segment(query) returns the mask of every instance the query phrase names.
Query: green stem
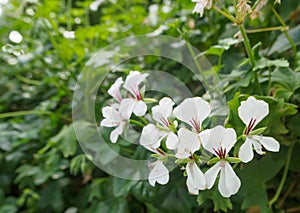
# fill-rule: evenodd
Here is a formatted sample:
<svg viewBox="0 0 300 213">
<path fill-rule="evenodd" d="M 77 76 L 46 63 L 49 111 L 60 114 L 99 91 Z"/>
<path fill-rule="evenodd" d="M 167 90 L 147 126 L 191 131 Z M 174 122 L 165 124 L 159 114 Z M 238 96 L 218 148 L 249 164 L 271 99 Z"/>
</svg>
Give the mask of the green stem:
<svg viewBox="0 0 300 213">
<path fill-rule="evenodd" d="M 272 5 L 270 6 L 272 11 L 278 20 L 284 28 L 284 33 L 290 44 L 292 48 L 294 56 L 295 64 L 297 66 L 298 66 L 298 62 L 297 49 L 295 44 L 293 40 L 289 34 L 288 32 L 288 28 L 284 21 L 274 7 Z"/>
<path fill-rule="evenodd" d="M 251 67 L 254 68 L 255 66 L 255 59 L 253 54 L 251 48 L 250 42 L 246 32 L 243 24 L 242 23 L 239 27 L 241 34 L 243 38 L 243 40 L 248 56 L 250 60 Z M 255 84 L 259 91 L 259 94 L 262 95 L 263 93 L 261 87 L 259 83 L 257 71 L 253 71 L 254 75 Z"/>
<path fill-rule="evenodd" d="M 289 169 L 292 153 L 295 142 L 292 142 L 288 150 L 287 157 L 284 170 L 281 181 L 280 182 L 279 187 L 278 187 L 276 192 L 274 196 L 269 202 L 269 206 L 272 207 L 272 206 L 278 199 L 280 195 L 286 180 L 286 179 Z"/>
<path fill-rule="evenodd" d="M 286 28 L 282 26 L 276 26 L 278 27 L 274 27 L 262 28 L 258 29 L 246 30 L 246 33 L 257 33 L 264 32 L 273 31 L 277 30 L 284 31 Z"/>
<path fill-rule="evenodd" d="M 0 118 L 16 117 L 17 116 L 34 115 L 42 115 L 42 114 L 46 115 L 50 115 L 53 113 L 49 111 L 34 110 L 30 110 L 28 111 L 20 111 L 12 112 L 4 113 L 0 114 Z"/>
<path fill-rule="evenodd" d="M 232 22 L 235 23 L 238 21 L 234 18 L 236 17 L 234 17 L 230 14 L 229 14 L 226 12 L 222 10 L 215 5 L 213 5 L 213 9 L 227 18 Z"/>
<path fill-rule="evenodd" d="M 145 117 L 140 116 L 137 117 L 146 125 L 150 123 L 144 118 Z"/>
<path fill-rule="evenodd" d="M 142 127 L 146 126 L 142 123 L 138 121 L 131 119 L 128 121 L 133 124 L 135 124 L 141 127 Z"/>
</svg>

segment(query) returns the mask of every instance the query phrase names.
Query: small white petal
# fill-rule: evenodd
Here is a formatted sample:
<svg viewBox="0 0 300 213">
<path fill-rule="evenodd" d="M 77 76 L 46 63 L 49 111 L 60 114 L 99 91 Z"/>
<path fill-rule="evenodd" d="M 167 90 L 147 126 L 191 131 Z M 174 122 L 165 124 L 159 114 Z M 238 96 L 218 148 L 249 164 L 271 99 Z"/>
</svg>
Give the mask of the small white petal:
<svg viewBox="0 0 300 213">
<path fill-rule="evenodd" d="M 101 122 L 100 125 L 101 126 L 111 127 L 118 126 L 123 119 L 122 118 L 119 112 L 113 108 L 108 106 L 107 106 L 102 109 L 102 113 L 104 118 Z"/>
<path fill-rule="evenodd" d="M 120 112 L 122 117 L 125 119 L 129 119 L 131 116 L 136 103 L 136 101 L 135 100 L 130 98 L 125 98 L 127 99 L 122 99 L 121 103 L 120 101 L 119 112 Z"/>
<path fill-rule="evenodd" d="M 271 137 L 259 136 L 253 136 L 253 140 L 254 139 L 260 142 L 263 146 L 263 147 L 269 151 L 276 152 L 278 152 L 280 148 L 280 145 L 278 141 Z"/>
<path fill-rule="evenodd" d="M 254 156 L 253 151 L 252 144 L 253 140 L 247 137 L 245 142 L 241 145 L 239 152 L 239 157 L 242 162 L 246 163 L 252 160 Z"/>
<path fill-rule="evenodd" d="M 150 185 L 155 186 L 155 183 L 158 182 L 160 184 L 164 185 L 168 183 L 169 179 L 169 172 L 167 168 L 165 166 L 162 161 L 159 160 L 155 162 L 155 166 L 154 167 L 149 174 L 148 180 L 150 184 Z"/>
<path fill-rule="evenodd" d="M 160 132 L 153 124 L 149 124 L 143 128 L 140 139 L 140 144 L 145 147 L 148 148 L 148 146 L 150 150 L 155 149 L 156 149 L 159 147 L 164 136 L 162 132 Z"/>
<path fill-rule="evenodd" d="M 214 128 L 202 131 L 199 135 L 200 138 L 204 148 L 214 154 L 216 154 L 214 150 L 215 149 L 219 149 L 217 148 L 221 147 L 226 149 L 226 153 L 228 153 L 234 145 L 236 141 L 236 134 L 234 130 L 235 129 L 229 128 L 226 129 L 222 126 L 219 125 L 215 127 Z"/>
<path fill-rule="evenodd" d="M 207 118 L 211 111 L 211 108 L 208 102 L 199 97 L 196 97 L 192 98 L 187 98 L 179 105 L 173 110 L 173 115 L 180 120 L 183 121 L 188 124 L 192 127 L 195 127 L 192 122 L 197 122 L 197 126 L 198 124 L 200 128 L 202 123 L 206 118 Z"/>
<path fill-rule="evenodd" d="M 187 183 L 188 189 L 191 194 L 195 194 L 194 192 L 197 190 L 197 192 L 196 194 L 198 194 L 198 190 L 203 190 L 206 188 L 206 184 L 205 177 L 203 173 L 194 161 L 190 162 L 189 162 L 186 167 L 187 177 Z"/>
<path fill-rule="evenodd" d="M 147 73 L 141 74 L 140 72 L 136 71 L 130 71 L 129 75 L 127 76 L 124 84 L 123 87 L 130 92 L 136 97 L 137 94 L 140 94 L 139 85 L 141 82 L 145 80 L 145 79 L 148 75 Z"/>
<path fill-rule="evenodd" d="M 146 103 L 145 103 L 142 101 L 137 101 L 134 106 L 133 111 L 133 113 L 137 116 L 144 116 L 146 113 L 147 112 L 147 108 Z"/>
<path fill-rule="evenodd" d="M 265 117 L 269 114 L 269 108 L 268 103 L 262 100 L 258 100 L 251 96 L 245 101 L 242 101 L 241 104 L 238 109 L 238 115 L 245 125 L 249 125 L 251 119 L 256 119 L 256 121 L 252 129 Z"/>
<path fill-rule="evenodd" d="M 231 194 L 226 184 L 226 172 L 224 167 L 221 168 L 221 169 L 219 181 L 218 185 L 218 189 L 220 193 L 223 197 L 230 197 Z"/>
<path fill-rule="evenodd" d="M 172 112 L 172 108 L 174 104 L 174 103 L 171 98 L 165 97 L 159 101 L 159 105 L 152 107 L 152 116 L 154 120 L 160 123 L 165 126 L 165 122 L 163 121 L 167 121 L 167 118 L 171 116 Z"/>
<path fill-rule="evenodd" d="M 218 174 L 221 169 L 221 162 L 218 162 L 209 169 L 206 171 L 205 176 L 206 181 L 206 185 L 208 189 L 212 188 L 212 187 L 214 184 Z"/>
<path fill-rule="evenodd" d="M 175 157 L 178 158 L 182 159 L 187 158 L 193 154 L 196 151 L 200 149 L 200 140 L 199 136 L 195 133 L 187 129 L 183 128 L 181 128 L 180 130 L 179 128 L 178 135 L 179 141 L 177 153 L 176 153 Z"/>
<path fill-rule="evenodd" d="M 122 97 L 120 93 L 119 89 L 123 82 L 122 78 L 120 76 L 110 88 L 109 87 L 108 94 L 110 95 L 114 98 L 119 102 L 122 100 Z"/>
<path fill-rule="evenodd" d="M 120 125 L 110 133 L 110 139 L 112 143 L 116 143 L 118 139 L 119 135 L 121 135 L 123 133 L 124 127 L 126 123 L 125 122 L 121 122 L 123 123 L 120 123 Z"/>
<path fill-rule="evenodd" d="M 252 142 L 254 149 L 256 152 L 257 153 L 261 155 L 265 154 L 266 153 L 262 151 L 262 146 L 260 142 L 253 139 L 253 136 L 252 138 Z"/>
<path fill-rule="evenodd" d="M 176 135 L 172 132 L 170 132 L 167 137 L 166 143 L 166 147 L 169 149 L 173 150 L 177 148 L 178 146 L 179 141 L 177 135 Z"/>
<path fill-rule="evenodd" d="M 226 180 L 226 184 L 227 188 L 230 193 L 230 195 L 236 194 L 238 191 L 241 185 L 241 182 L 239 178 L 235 173 L 233 169 L 229 163 L 227 162 L 225 162 L 225 166 L 224 168 L 226 177 L 225 180 Z"/>
</svg>

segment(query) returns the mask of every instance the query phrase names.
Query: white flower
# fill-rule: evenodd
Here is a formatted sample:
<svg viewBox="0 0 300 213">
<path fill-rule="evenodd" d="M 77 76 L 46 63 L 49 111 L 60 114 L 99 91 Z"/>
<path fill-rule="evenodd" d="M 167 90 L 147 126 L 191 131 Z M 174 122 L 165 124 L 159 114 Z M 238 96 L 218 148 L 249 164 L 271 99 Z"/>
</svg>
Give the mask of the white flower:
<svg viewBox="0 0 300 213">
<path fill-rule="evenodd" d="M 205 7 L 206 9 L 210 9 L 212 6 L 212 1 L 214 0 L 193 0 L 191 1 L 196 3 L 196 4 L 193 10 L 193 13 L 199 13 L 200 15 L 200 17 L 202 17 L 204 12 Z"/>
<path fill-rule="evenodd" d="M 275 0 L 275 3 L 281 4 L 281 0 Z"/>
<path fill-rule="evenodd" d="M 183 159 L 187 158 L 192 157 L 193 153 L 200 149 L 200 139 L 198 135 L 191 131 L 185 128 L 181 128 L 180 130 L 179 128 L 178 134 L 179 142 L 176 155 L 175 156 L 176 158 Z"/>
<path fill-rule="evenodd" d="M 127 110 L 121 112 L 123 116 L 123 112 L 127 116 L 133 112 L 136 116 L 142 116 L 146 114 L 147 108 L 146 104 L 143 102 L 142 97 L 139 86 L 141 82 L 145 80 L 145 79 L 148 75 L 147 73 L 141 74 L 140 72 L 136 71 L 131 71 L 127 77 L 124 83 L 123 87 L 130 92 L 133 96 L 134 97 L 130 98 L 123 99 L 124 103 L 127 107 Z"/>
<path fill-rule="evenodd" d="M 155 152 L 155 151 L 159 146 L 160 148 L 161 141 L 164 137 L 165 136 L 164 132 L 161 131 L 156 128 L 155 125 L 151 124 L 149 124 L 144 127 L 143 128 L 140 139 L 140 144 L 146 148 L 150 150 Z"/>
<path fill-rule="evenodd" d="M 186 182 L 189 193 L 192 194 L 197 195 L 199 192 L 199 190 L 203 190 L 206 188 L 206 184 L 205 177 L 204 175 L 195 162 L 196 161 L 191 161 L 186 165 L 187 180 Z"/>
<path fill-rule="evenodd" d="M 154 166 L 150 173 L 149 174 L 148 180 L 150 184 L 150 185 L 155 186 L 155 184 L 156 182 L 163 185 L 167 184 L 169 180 L 169 172 L 167 168 L 165 166 L 162 161 L 158 160 L 155 163 L 154 161 Z"/>
<path fill-rule="evenodd" d="M 170 98 L 166 97 L 164 97 L 159 101 L 159 105 L 152 107 L 152 116 L 155 121 L 156 121 L 165 128 L 167 128 L 167 130 L 165 132 L 165 136 L 167 137 L 166 144 L 167 148 L 170 149 L 176 149 L 178 144 L 178 138 L 170 129 L 168 130 L 171 124 L 169 120 L 167 119 L 171 116 L 174 103 Z"/>
<path fill-rule="evenodd" d="M 110 88 L 109 87 L 108 94 L 109 94 L 116 100 L 120 103 L 122 99 L 122 97 L 119 89 L 120 89 L 121 84 L 122 86 L 123 81 L 121 77 L 120 76 Z"/>
<path fill-rule="evenodd" d="M 115 143 L 120 135 L 121 135 L 124 129 L 124 128 L 128 121 L 127 118 L 123 118 L 120 113 L 119 111 L 118 111 L 114 108 L 110 106 L 107 106 L 102 109 L 102 112 L 104 119 L 101 121 L 100 126 L 111 127 L 117 127 L 116 129 L 111 132 L 110 137 L 111 142 Z"/>
<path fill-rule="evenodd" d="M 230 128 L 226 129 L 221 126 L 217 126 L 211 129 L 205 130 L 199 134 L 204 148 L 209 151 L 221 160 L 218 162 L 208 170 L 206 171 L 205 176 L 207 187 L 209 190 L 213 185 L 220 171 L 220 176 L 218 186 L 219 191 L 223 197 L 229 197 L 234 194 L 236 194 L 240 187 L 241 183 L 238 177 L 233 170 L 231 166 L 227 161 L 226 157 L 229 152 L 234 145 L 236 141 L 236 134 L 234 129 Z"/>
<path fill-rule="evenodd" d="M 246 129 L 244 133 L 246 136 L 246 140 L 244 144 L 240 148 L 239 153 L 239 157 L 242 161 L 246 163 L 252 160 L 254 155 L 253 152 L 253 148 L 260 155 L 265 154 L 262 150 L 262 145 L 267 151 L 277 152 L 279 151 L 280 145 L 278 141 L 271 137 L 267 137 L 258 135 L 252 135 L 252 131 L 259 122 L 265 117 L 269 114 L 269 108 L 267 103 L 261 100 L 256 100 L 254 97 L 250 96 L 246 101 L 242 101 L 240 106 L 238 109 L 238 113 L 240 118 L 246 126 Z"/>
<path fill-rule="evenodd" d="M 182 103 L 175 108 L 173 112 L 173 115 L 180 120 L 183 121 L 191 126 L 196 132 L 200 132 L 201 130 L 201 126 L 203 121 L 207 118 L 211 111 L 211 108 L 208 102 L 199 97 L 195 97 L 193 98 L 189 98 L 185 99 Z"/>
</svg>

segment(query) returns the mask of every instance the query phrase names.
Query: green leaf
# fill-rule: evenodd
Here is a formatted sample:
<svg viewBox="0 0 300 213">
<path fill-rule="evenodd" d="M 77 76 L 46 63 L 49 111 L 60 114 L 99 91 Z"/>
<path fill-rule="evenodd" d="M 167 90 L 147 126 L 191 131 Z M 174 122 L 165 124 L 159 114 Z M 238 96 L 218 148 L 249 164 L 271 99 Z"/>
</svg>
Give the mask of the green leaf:
<svg viewBox="0 0 300 213">
<path fill-rule="evenodd" d="M 255 159 L 248 164 L 244 164 L 243 169 L 237 170 L 237 174 L 240 178 L 242 184 L 238 194 L 243 195 L 244 199 L 241 207 L 243 210 L 253 206 L 259 206 L 261 212 L 271 212 L 268 206 L 268 196 L 266 186 L 267 181 L 268 181 L 277 174 L 284 164 L 284 160 L 280 159 L 276 160 L 272 158 L 272 153 L 268 153 L 259 160 Z"/>
<path fill-rule="evenodd" d="M 274 66 L 277 67 L 289 67 L 289 62 L 286 60 L 280 59 L 274 60 L 270 60 L 266 58 L 262 58 L 257 61 L 256 62 L 254 69 L 255 70 L 259 70 L 265 68 Z"/>
<path fill-rule="evenodd" d="M 209 199 L 213 201 L 214 209 L 214 211 L 221 211 L 219 210 L 225 211 L 225 212 L 233 207 L 230 199 L 222 197 L 218 190 L 217 184 L 215 184 L 213 188 L 209 190 L 201 191 L 197 197 L 197 201 L 199 205 L 203 205 L 205 202 L 205 201 Z"/>
<path fill-rule="evenodd" d="M 268 53 L 268 55 L 271 55 L 276 52 L 281 53 L 291 48 L 291 46 L 289 42 L 284 33 L 281 34 L 281 35 L 277 37 L 276 41 L 274 43 L 271 47 Z M 289 34 L 296 45 L 299 45 L 300 43 L 300 26 L 296 26 L 288 31 Z"/>
<path fill-rule="evenodd" d="M 50 143 L 54 143 L 58 144 L 59 149 L 62 151 L 64 157 L 66 158 L 70 156 L 74 155 L 77 147 L 77 142 L 75 133 L 73 125 L 72 124 L 70 125 L 65 125 L 60 132 L 49 140 Z"/>
<path fill-rule="evenodd" d="M 300 73 L 294 72 L 292 69 L 288 68 L 279 68 L 279 67 L 274 70 L 274 72 L 272 76 L 272 82 L 275 87 L 274 92 L 275 90 L 275 96 L 279 98 L 284 98 L 285 100 L 289 100 L 290 98 L 299 87 L 300 89 Z"/>
<path fill-rule="evenodd" d="M 114 197 L 119 197 L 121 196 L 126 197 L 129 192 L 133 186 L 137 184 L 137 181 L 123 179 L 115 177 L 113 177 L 112 180 L 112 186 L 113 190 L 112 190 Z"/>
</svg>

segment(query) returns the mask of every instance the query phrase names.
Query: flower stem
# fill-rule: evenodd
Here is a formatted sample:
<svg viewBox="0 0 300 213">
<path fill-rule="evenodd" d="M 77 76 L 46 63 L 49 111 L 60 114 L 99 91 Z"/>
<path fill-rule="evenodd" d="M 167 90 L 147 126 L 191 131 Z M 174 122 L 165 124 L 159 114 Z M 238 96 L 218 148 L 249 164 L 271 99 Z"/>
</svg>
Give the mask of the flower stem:
<svg viewBox="0 0 300 213">
<path fill-rule="evenodd" d="M 131 119 L 128 121 L 133 124 L 135 124 L 141 127 L 142 127 L 146 126 L 142 123 L 138 121 Z"/>
<path fill-rule="evenodd" d="M 296 67 L 298 65 L 298 61 L 297 50 L 296 46 L 293 40 L 289 34 L 288 32 L 288 28 L 284 21 L 273 6 L 272 5 L 270 6 L 272 11 L 278 20 L 284 28 L 284 33 L 290 44 L 292 48 L 294 56 L 295 63 Z"/>
<path fill-rule="evenodd" d="M 229 14 L 226 12 L 222 10 L 215 5 L 213 5 L 213 9 L 227 18 L 232 22 L 235 23 L 238 21 L 234 18 L 236 17 L 234 17 L 230 14 Z"/>
<path fill-rule="evenodd" d="M 243 24 L 240 24 L 239 27 L 241 34 L 242 35 L 244 44 L 250 61 L 251 67 L 254 68 L 255 66 L 255 59 L 253 54 L 251 48 L 250 42 L 246 32 Z M 264 94 L 263 93 L 261 87 L 259 83 L 257 71 L 254 71 L 254 77 L 255 83 L 258 89 L 260 95 Z"/>
<path fill-rule="evenodd" d="M 278 199 L 280 195 L 283 188 L 284 184 L 285 183 L 289 168 L 292 154 L 293 149 L 295 142 L 292 142 L 288 150 L 287 157 L 284 170 L 283 173 L 282 178 L 276 192 L 274 196 L 269 202 L 269 206 L 272 207 L 272 206 Z"/>
<path fill-rule="evenodd" d="M 262 32 L 275 31 L 277 30 L 284 31 L 288 28 L 281 26 L 276 26 L 278 27 L 274 27 L 262 28 L 258 29 L 246 30 L 246 33 L 258 33 Z"/>
</svg>

